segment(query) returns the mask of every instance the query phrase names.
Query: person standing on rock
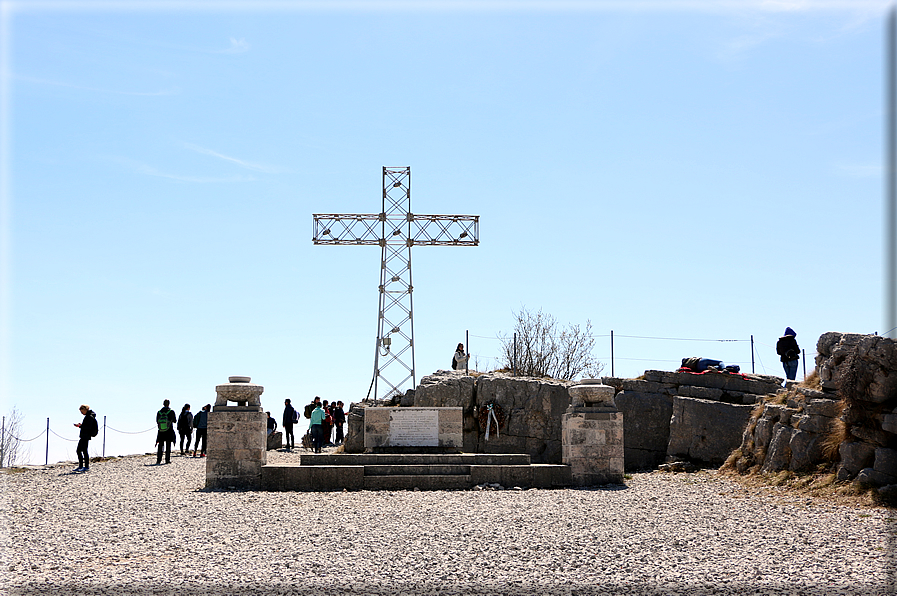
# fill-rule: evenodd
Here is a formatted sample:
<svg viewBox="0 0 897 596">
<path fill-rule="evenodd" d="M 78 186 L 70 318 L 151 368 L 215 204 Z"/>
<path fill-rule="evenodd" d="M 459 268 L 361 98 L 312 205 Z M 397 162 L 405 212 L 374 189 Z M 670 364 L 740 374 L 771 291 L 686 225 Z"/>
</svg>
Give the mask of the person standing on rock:
<svg viewBox="0 0 897 596">
<path fill-rule="evenodd" d="M 178 418 L 177 424 L 177 428 L 180 439 L 180 447 L 181 455 L 185 456 L 185 439 L 186 441 L 186 452 L 188 453 L 192 439 L 193 431 L 193 415 L 190 411 L 190 404 L 185 404 Z"/>
<path fill-rule="evenodd" d="M 297 412 L 291 404 L 291 399 L 285 399 L 285 407 L 283 415 L 282 424 L 286 450 L 290 450 L 295 448 L 295 440 L 293 428 L 294 425 L 298 420 Z"/>
<path fill-rule="evenodd" d="M 311 433 L 313 443 L 314 453 L 321 453 L 324 440 L 324 430 L 323 423 L 326 416 L 327 415 L 320 402 L 318 402 L 315 409 L 312 411 L 311 416 L 309 429 Z"/>
<path fill-rule="evenodd" d="M 459 343 L 454 354 L 452 364 L 452 370 L 466 370 L 469 357 L 465 352 L 463 343 Z"/>
<path fill-rule="evenodd" d="M 208 418 L 208 414 L 211 409 L 211 404 L 206 404 L 199 413 L 197 413 L 193 420 L 193 425 L 197 432 L 194 447 L 193 457 L 197 457 L 197 449 L 200 449 L 200 458 L 206 456 Z M 202 442 L 201 449 L 200 446 L 200 439 Z"/>
<path fill-rule="evenodd" d="M 158 411 L 156 415 L 156 422 L 158 431 L 156 444 L 158 445 L 157 456 L 157 466 L 162 463 L 163 447 L 165 452 L 165 464 L 170 463 L 170 456 L 173 443 L 176 441 L 175 432 L 176 416 L 173 410 L 169 409 L 170 401 L 166 399 L 163 402 L 163 408 Z"/>
<path fill-rule="evenodd" d="M 795 380 L 798 368 L 799 359 L 801 352 L 796 340 L 796 333 L 791 327 L 786 327 L 784 334 L 777 340 L 776 350 L 781 359 L 787 380 Z"/>
<path fill-rule="evenodd" d="M 79 410 L 84 417 L 81 423 L 75 423 L 74 426 L 80 429 L 79 436 L 79 440 L 76 451 L 78 457 L 79 465 L 74 471 L 77 472 L 89 472 L 89 459 L 88 450 L 89 440 L 98 434 L 98 424 L 96 420 L 96 414 L 86 405 L 80 405 Z"/>
</svg>

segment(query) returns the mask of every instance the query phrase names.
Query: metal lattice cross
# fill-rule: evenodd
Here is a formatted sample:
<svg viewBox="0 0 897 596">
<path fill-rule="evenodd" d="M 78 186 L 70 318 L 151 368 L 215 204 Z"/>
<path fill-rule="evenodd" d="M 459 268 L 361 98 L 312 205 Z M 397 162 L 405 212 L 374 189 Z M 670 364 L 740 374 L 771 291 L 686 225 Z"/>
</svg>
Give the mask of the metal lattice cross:
<svg viewBox="0 0 897 596">
<path fill-rule="evenodd" d="M 416 245 L 443 246 L 478 246 L 478 216 L 460 215 L 420 215 L 411 213 L 411 180 L 410 167 L 400 168 L 383 167 L 382 211 L 378 214 L 314 214 L 313 243 L 317 245 L 378 245 L 382 250 L 379 292 L 378 327 L 372 385 L 375 399 L 379 399 L 380 381 L 385 384 L 383 397 L 402 393 L 401 389 L 410 379 L 412 388 L 416 385 L 414 354 L 413 314 L 411 263 L 411 248 Z"/>
</svg>

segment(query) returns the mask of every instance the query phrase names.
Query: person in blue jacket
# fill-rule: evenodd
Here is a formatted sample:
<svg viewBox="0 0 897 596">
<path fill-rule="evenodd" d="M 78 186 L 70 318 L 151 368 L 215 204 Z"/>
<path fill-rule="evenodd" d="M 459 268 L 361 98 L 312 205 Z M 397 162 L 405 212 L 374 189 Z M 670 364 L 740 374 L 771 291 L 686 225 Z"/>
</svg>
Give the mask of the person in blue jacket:
<svg viewBox="0 0 897 596">
<path fill-rule="evenodd" d="M 315 453 L 321 453 L 324 440 L 324 420 L 327 414 L 320 403 L 317 403 L 316 408 L 312 411 L 309 428 L 311 432 L 314 450 Z"/>
</svg>

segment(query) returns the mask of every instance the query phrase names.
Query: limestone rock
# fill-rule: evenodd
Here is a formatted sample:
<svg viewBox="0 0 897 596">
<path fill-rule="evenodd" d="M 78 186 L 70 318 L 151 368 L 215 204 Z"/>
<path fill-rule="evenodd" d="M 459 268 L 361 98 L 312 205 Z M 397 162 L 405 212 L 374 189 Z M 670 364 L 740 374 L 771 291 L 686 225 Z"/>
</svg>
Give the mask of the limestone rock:
<svg viewBox="0 0 897 596">
<path fill-rule="evenodd" d="M 857 475 L 855 481 L 860 484 L 876 486 L 885 486 L 897 483 L 897 477 L 876 471 L 872 468 L 863 468 Z"/>
<path fill-rule="evenodd" d="M 840 444 L 839 451 L 841 463 L 838 469 L 837 476 L 838 480 L 847 480 L 853 478 L 861 470 L 873 463 L 875 452 L 875 448 L 866 443 L 857 441 L 858 442 L 845 442 Z"/>
<path fill-rule="evenodd" d="M 874 463 L 873 467 L 875 471 L 897 477 L 897 449 L 883 448 L 879 448 L 875 450 Z"/>
<path fill-rule="evenodd" d="M 423 377 L 413 395 L 415 407 L 462 407 L 466 413 L 472 413 L 474 402 L 474 390 L 475 378 L 471 376 L 459 376 L 455 371 L 437 371 L 436 373 Z"/>
<path fill-rule="evenodd" d="M 614 399 L 615 406 L 623 415 L 624 445 L 625 470 L 636 470 L 652 468 L 665 460 L 669 439 L 673 397 L 668 395 L 624 391 L 617 394 Z"/>
<path fill-rule="evenodd" d="M 673 456 L 683 456 L 695 460 L 716 464 L 722 464 L 732 451 L 739 446 L 746 425 L 751 415 L 752 407 L 748 405 L 732 404 L 692 398 L 674 397 L 670 427 L 670 437 L 667 454 Z"/>
<path fill-rule="evenodd" d="M 793 471 L 808 471 L 812 469 L 814 465 L 824 460 L 821 444 L 822 437 L 819 434 L 800 430 L 794 430 L 791 435 L 789 446 L 791 454 L 790 461 L 787 468 Z"/>
<path fill-rule="evenodd" d="M 773 428 L 773 435 L 769 445 L 766 457 L 763 465 L 761 469 L 764 472 L 773 472 L 782 470 L 788 468 L 791 460 L 791 440 L 794 430 L 790 427 L 781 423 L 776 423 Z"/>
</svg>

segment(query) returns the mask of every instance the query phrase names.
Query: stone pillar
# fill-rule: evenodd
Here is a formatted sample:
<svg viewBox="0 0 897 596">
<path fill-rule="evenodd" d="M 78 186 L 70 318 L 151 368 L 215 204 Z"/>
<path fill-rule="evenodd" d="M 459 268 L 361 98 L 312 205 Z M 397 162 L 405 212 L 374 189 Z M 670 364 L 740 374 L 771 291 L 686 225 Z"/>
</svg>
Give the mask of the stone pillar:
<svg viewBox="0 0 897 596">
<path fill-rule="evenodd" d="M 266 462 L 267 432 L 267 417 L 260 404 L 260 396 L 264 389 L 261 385 L 251 384 L 249 377 L 229 377 L 229 383 L 216 386 L 217 399 L 208 417 L 208 443 L 206 463 L 206 488 L 260 488 L 261 468 Z M 228 405 L 228 401 L 237 402 L 237 405 Z"/>
<path fill-rule="evenodd" d="M 589 486 L 605 484 L 619 484 L 623 482 L 624 465 L 623 416 L 613 404 L 614 388 L 604 385 L 598 379 L 584 379 L 567 389 L 571 397 L 571 404 L 562 418 L 562 462 L 570 466 L 573 483 L 578 486 Z"/>
</svg>

